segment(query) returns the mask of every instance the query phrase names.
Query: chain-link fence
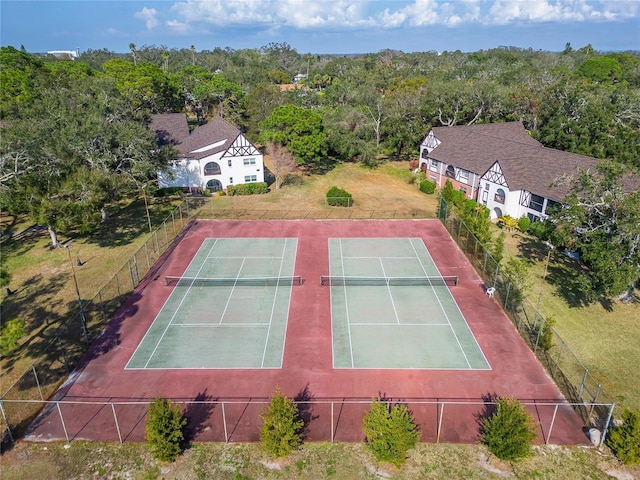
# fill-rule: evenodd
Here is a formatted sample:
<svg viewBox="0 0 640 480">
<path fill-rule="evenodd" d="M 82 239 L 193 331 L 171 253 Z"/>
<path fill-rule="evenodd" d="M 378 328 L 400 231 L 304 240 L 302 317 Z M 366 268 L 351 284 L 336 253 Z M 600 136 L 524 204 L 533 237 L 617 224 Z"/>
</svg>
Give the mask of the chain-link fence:
<svg viewBox="0 0 640 480">
<path fill-rule="evenodd" d="M 145 242 L 99 290 L 92 298 L 80 300 L 76 309 L 67 314 L 68 321 L 62 321 L 53 326 L 56 330 L 50 335 L 54 338 L 41 354 L 39 361 L 27 369 L 1 396 L 3 430 L 1 441 L 3 446 L 12 441 L 16 435 L 21 435 L 37 415 L 41 405 L 22 401 L 36 399 L 45 400 L 51 397 L 77 364 L 92 342 L 96 340 L 115 313 L 168 249 L 188 221 L 187 202 L 182 202 L 149 236 Z"/>
<path fill-rule="evenodd" d="M 143 441 L 146 415 L 150 401 L 120 401 L 116 402 L 23 400 L 0 402 L 2 413 L 8 412 L 13 404 L 29 404 L 46 414 L 49 432 L 55 427 L 57 434 L 49 434 L 51 439 L 71 441 L 78 439 L 108 441 Z M 261 422 L 260 415 L 271 402 L 266 398 L 236 398 L 195 401 L 172 399 L 172 403 L 181 405 L 183 415 L 187 420 L 186 433 L 189 440 L 226 442 L 258 441 Z M 435 399 L 419 398 L 404 399 L 383 398 L 389 405 L 400 403 L 408 407 L 420 432 L 420 441 L 434 443 L 473 443 L 481 439 L 482 420 L 495 412 L 495 398 L 480 400 Z M 306 400 L 295 399 L 299 416 L 304 422 L 304 436 L 306 441 L 345 442 L 363 441 L 362 419 L 371 406 L 371 399 L 355 398 L 325 399 L 313 398 Z M 570 409 L 579 407 L 565 402 L 520 401 L 537 426 L 538 442 L 562 444 L 585 440 Z M 586 404 L 578 406 L 591 409 L 608 405 Z"/>
<path fill-rule="evenodd" d="M 522 295 L 505 274 L 486 246 L 482 245 L 456 212 L 445 200 L 441 198 L 438 213 L 439 218 L 487 286 L 493 286 L 496 290 L 494 295 L 516 327 L 522 337 L 534 353 L 566 397 L 573 405 L 585 424 L 603 430 L 603 441 L 610 423 L 615 403 L 603 390 L 600 383 L 570 349 L 566 343 L 553 328 L 547 328 L 549 337 L 541 345 L 541 337 L 545 331 L 546 319 L 526 297 L 521 301 Z"/>
</svg>

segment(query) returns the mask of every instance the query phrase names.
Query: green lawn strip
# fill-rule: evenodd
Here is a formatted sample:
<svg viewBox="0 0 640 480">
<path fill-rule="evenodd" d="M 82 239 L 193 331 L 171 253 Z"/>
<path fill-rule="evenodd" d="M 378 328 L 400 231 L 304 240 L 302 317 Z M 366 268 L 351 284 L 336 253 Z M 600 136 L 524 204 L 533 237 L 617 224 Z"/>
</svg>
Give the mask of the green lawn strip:
<svg viewBox="0 0 640 480">
<path fill-rule="evenodd" d="M 268 478 L 290 480 L 303 478 L 349 480 L 355 478 L 375 480 L 385 478 L 399 480 L 420 479 L 519 478 L 567 479 L 571 478 L 608 479 L 613 472 L 619 478 L 638 478 L 640 467 L 622 467 L 612 455 L 578 447 L 535 447 L 536 455 L 521 462 L 513 463 L 497 461 L 482 445 L 420 444 L 410 452 L 407 461 L 400 469 L 386 463 L 377 463 L 367 448 L 361 443 L 308 443 L 281 460 L 272 458 L 261 449 L 259 444 L 233 444 L 215 443 L 193 444 L 173 463 L 167 464 L 153 460 L 144 443 L 102 443 L 77 441 L 66 448 L 64 443 L 32 443 L 20 442 L 0 458 L 3 480 L 17 480 L 45 478 L 179 478 L 184 480 L 214 478 L 221 480 Z"/>
</svg>

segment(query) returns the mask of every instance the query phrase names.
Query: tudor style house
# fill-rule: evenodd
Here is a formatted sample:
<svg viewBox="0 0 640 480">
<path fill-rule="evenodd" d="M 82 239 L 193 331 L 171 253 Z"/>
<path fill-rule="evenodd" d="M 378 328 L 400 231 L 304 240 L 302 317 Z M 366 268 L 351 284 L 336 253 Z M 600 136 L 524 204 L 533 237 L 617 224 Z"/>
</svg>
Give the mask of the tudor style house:
<svg viewBox="0 0 640 480">
<path fill-rule="evenodd" d="M 201 192 L 205 189 L 214 192 L 226 189 L 229 185 L 233 185 L 264 181 L 263 155 L 238 129 L 219 116 L 207 124 L 200 126 L 189 132 L 186 114 L 160 114 L 152 116 L 150 129 L 155 132 L 159 145 L 172 144 L 181 154 L 171 170 L 172 176 L 162 172 L 158 173 L 158 187 L 182 187 L 188 190 Z"/>
<path fill-rule="evenodd" d="M 598 159 L 547 148 L 531 137 L 520 122 L 501 123 L 432 128 L 420 146 L 420 168 L 425 170 L 427 179 L 435 182 L 438 188 L 444 187 L 446 181 L 450 180 L 454 188 L 489 208 L 493 220 L 505 214 L 515 218 L 526 216 L 533 222 L 546 218 L 546 210 L 555 203 L 561 202 L 569 192 L 567 184 L 557 181 L 564 176 L 573 175 L 582 170 L 593 168 Z"/>
</svg>

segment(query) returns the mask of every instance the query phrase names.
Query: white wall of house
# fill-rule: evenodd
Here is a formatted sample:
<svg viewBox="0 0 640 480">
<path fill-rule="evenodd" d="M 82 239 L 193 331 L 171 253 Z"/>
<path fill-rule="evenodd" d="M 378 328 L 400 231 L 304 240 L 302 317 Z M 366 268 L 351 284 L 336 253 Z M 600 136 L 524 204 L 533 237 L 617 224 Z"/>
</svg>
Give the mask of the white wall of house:
<svg viewBox="0 0 640 480">
<path fill-rule="evenodd" d="M 226 189 L 229 185 L 236 185 L 264 181 L 264 169 L 262 155 L 255 155 L 239 157 L 224 157 L 222 152 L 198 160 L 194 159 L 183 159 L 176 163 L 175 167 L 171 169 L 173 173 L 173 180 L 166 173 L 159 173 L 158 178 L 159 187 L 185 187 L 205 189 L 210 181 L 219 181 L 222 189 Z M 211 163 L 217 163 L 220 173 L 205 176 L 205 170 L 212 170 L 206 167 Z"/>
</svg>

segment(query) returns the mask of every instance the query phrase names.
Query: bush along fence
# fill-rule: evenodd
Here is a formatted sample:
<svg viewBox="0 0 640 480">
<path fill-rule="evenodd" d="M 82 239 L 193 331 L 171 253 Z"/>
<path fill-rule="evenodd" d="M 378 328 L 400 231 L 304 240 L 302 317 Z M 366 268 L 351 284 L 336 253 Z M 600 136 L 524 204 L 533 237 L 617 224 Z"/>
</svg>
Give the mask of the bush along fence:
<svg viewBox="0 0 640 480">
<path fill-rule="evenodd" d="M 494 297 L 499 302 L 522 337 L 584 422 L 585 426 L 599 429 L 601 438 L 599 445 L 603 444 L 612 419 L 615 402 L 603 391 L 601 384 L 578 358 L 551 325 L 529 300 L 525 298 L 509 280 L 486 246 L 482 245 L 463 221 L 459 218 L 454 209 L 441 197 L 438 213 L 438 217 L 483 280 L 486 286 L 496 288 Z"/>
<path fill-rule="evenodd" d="M 142 442 L 145 435 L 145 420 L 149 405 L 155 400 L 83 401 L 48 401 L 36 399 L 32 400 L 6 400 L 1 403 L 4 420 L 15 404 L 32 405 L 32 409 L 42 411 L 50 425 L 58 428 L 51 439 L 69 442 L 79 439 L 93 441 Z M 270 399 L 258 398 L 211 399 L 198 400 L 170 399 L 172 405 L 180 405 L 183 417 L 187 419 L 184 437 L 190 441 L 233 442 L 258 442 L 263 419 L 261 415 Z M 431 443 L 475 443 L 481 438 L 482 420 L 495 410 L 496 399 L 472 400 L 422 398 L 396 398 L 386 397 L 382 400 L 388 403 L 389 408 L 396 404 L 406 405 L 420 433 L 420 441 Z M 298 400 L 294 398 L 300 417 L 304 422 L 302 432 L 304 441 L 344 442 L 358 442 L 364 440 L 361 429 L 362 419 L 371 405 L 372 399 L 354 398 Z M 525 410 L 537 424 L 537 443 L 542 444 L 563 444 L 575 442 L 576 416 L 563 414 L 566 409 L 583 407 L 565 402 L 519 401 Z M 600 406 L 587 404 L 587 409 Z"/>
<path fill-rule="evenodd" d="M 78 363 L 93 341 L 97 339 L 106 325 L 148 273 L 167 251 L 188 221 L 190 213 L 186 203 L 182 202 L 149 236 L 145 242 L 99 290 L 92 298 L 79 301 L 75 309 L 67 314 L 68 321 L 60 321 L 54 326 L 51 334 L 52 340 L 44 350 L 39 363 L 34 364 L 23 373 L 14 384 L 1 394 L 0 401 L 3 428 L 0 445 L 5 446 L 23 433 L 34 419 L 42 405 L 22 401 L 38 399 L 42 400 L 49 399 Z"/>
</svg>

